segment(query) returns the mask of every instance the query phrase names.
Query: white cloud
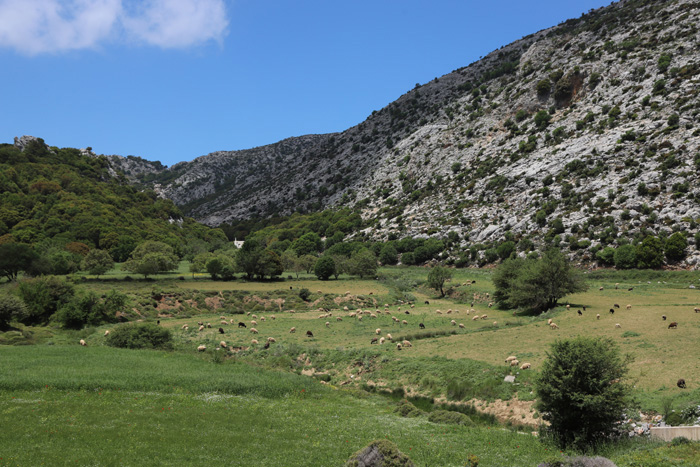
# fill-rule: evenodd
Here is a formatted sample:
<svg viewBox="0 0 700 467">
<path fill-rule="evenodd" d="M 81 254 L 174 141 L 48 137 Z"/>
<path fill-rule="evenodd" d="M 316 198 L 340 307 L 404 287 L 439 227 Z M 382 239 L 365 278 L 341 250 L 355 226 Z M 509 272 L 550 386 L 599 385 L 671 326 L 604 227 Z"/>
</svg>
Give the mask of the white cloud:
<svg viewBox="0 0 700 467">
<path fill-rule="evenodd" d="M 152 45 L 164 48 L 182 48 L 200 44 L 211 40 L 221 42 L 227 32 L 228 22 L 224 0 L 21 0 L 0 0 L 0 48 L 9 48 L 31 55 L 97 47 L 107 42 L 116 43 L 123 42 Z"/>
</svg>

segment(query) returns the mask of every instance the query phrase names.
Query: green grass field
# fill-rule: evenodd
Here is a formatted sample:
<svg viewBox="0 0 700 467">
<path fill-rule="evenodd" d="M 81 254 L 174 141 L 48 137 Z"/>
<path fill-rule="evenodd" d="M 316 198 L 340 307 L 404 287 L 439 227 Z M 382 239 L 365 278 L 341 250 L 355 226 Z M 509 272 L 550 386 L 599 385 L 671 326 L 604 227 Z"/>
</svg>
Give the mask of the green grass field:
<svg viewBox="0 0 700 467">
<path fill-rule="evenodd" d="M 539 422 L 529 403 L 534 399 L 533 380 L 553 340 L 580 335 L 611 337 L 634 358 L 629 370 L 643 411 L 660 412 L 666 403 L 677 409 L 700 401 L 700 314 L 692 310 L 700 304 L 700 292 L 687 286 L 698 283 L 700 274 L 685 272 L 595 272 L 588 275 L 589 291 L 564 298 L 560 307 L 540 316 L 523 316 L 489 307 L 493 290 L 488 270 L 457 270 L 450 284 L 456 290 L 451 298 L 439 299 L 424 286 L 426 268 L 386 268 L 380 271 L 381 280 L 316 281 L 309 277 L 273 282 L 220 282 L 190 275 L 181 270 L 153 281 L 123 280 L 125 275 L 116 270 L 99 279 L 75 277 L 80 286 L 102 293 L 114 288 L 128 294 L 146 321 L 158 320 L 174 332 L 175 352 L 119 350 L 105 346 L 104 332 L 115 324 L 69 332 L 52 326 L 31 329 L 23 326 L 0 335 L 0 343 L 37 345 L 0 345 L 0 465 L 205 465 L 216 461 L 241 465 L 341 465 L 353 453 L 375 439 L 388 437 L 419 465 L 465 465 L 470 454 L 479 456 L 480 466 L 533 465 L 562 453 L 528 433 L 535 428 L 507 429 L 502 425 L 457 426 L 431 423 L 424 417 L 406 419 L 394 413 L 395 400 L 379 394 L 390 391 L 454 401 L 467 401 L 514 424 Z M 622 466 L 700 465 L 698 443 L 675 446 L 636 440 L 600 448 L 599 452 Z M 532 371 L 508 367 L 503 360 L 511 354 L 532 365 Z M 299 300 L 297 291 L 305 287 L 313 293 L 308 303 Z M 165 306 L 179 296 L 189 300 L 183 308 Z M 413 346 L 398 351 L 395 343 L 408 337 Z M 394 339 L 381 345 L 370 342 L 389 333 Z M 516 374 L 516 384 L 503 383 L 504 375 Z M 682 376 L 689 388 L 679 390 L 674 383 Z M 233 351 L 215 350 L 223 339 Z M 358 309 L 366 311 L 361 320 L 349 316 Z M 261 348 L 269 336 L 276 340 L 268 349 Z M 552 331 L 546 322 L 550 317 L 560 328 Z M 233 304 L 216 310 L 219 300 Z M 170 296 L 157 301 L 152 298 L 156 293 Z M 213 324 L 200 332 L 198 322 Z M 671 321 L 678 321 L 678 329 L 667 329 Z M 411 297 L 414 307 L 398 301 Z M 87 340 L 87 348 L 77 345 L 80 338 Z M 0 289 L 10 290 L 13 284 L 2 283 Z M 202 343 L 208 351 L 195 351 Z"/>
</svg>

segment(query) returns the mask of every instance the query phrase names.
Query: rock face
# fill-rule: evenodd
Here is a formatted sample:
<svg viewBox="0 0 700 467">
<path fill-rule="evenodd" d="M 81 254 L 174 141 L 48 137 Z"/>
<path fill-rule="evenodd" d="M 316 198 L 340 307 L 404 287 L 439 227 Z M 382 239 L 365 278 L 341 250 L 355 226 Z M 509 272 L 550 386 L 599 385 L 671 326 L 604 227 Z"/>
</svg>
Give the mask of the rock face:
<svg viewBox="0 0 700 467">
<path fill-rule="evenodd" d="M 695 0 L 624 0 L 526 37 L 489 54 L 481 60 L 411 90 L 358 125 L 338 134 L 304 136 L 245 151 L 216 152 L 166 169 L 140 172 L 135 177 L 152 184 L 161 195 L 171 198 L 190 215 L 210 226 L 236 220 L 347 206 L 358 208 L 369 226 L 363 233 L 373 239 L 459 234 L 461 247 L 527 238 L 539 247 L 544 241 L 569 248 L 570 254 L 584 262 L 592 260 L 595 248 L 648 234 L 666 236 L 677 230 L 690 235 L 687 267 L 700 264 L 694 238 L 700 221 L 700 189 L 696 172 L 700 169 L 700 129 L 697 125 L 700 102 L 700 52 L 697 22 L 700 6 Z"/>
<path fill-rule="evenodd" d="M 20 151 L 24 151 L 26 146 L 31 142 L 41 139 L 33 136 L 25 135 L 24 136 L 18 137 L 14 137 L 14 146 L 17 147 Z"/>
</svg>

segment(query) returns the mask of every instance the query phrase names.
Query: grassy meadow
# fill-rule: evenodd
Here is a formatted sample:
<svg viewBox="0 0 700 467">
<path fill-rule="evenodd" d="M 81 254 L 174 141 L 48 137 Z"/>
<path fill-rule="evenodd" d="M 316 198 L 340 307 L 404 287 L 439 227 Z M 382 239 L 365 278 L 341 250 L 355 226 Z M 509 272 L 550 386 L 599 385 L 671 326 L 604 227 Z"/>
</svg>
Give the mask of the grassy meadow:
<svg viewBox="0 0 700 467">
<path fill-rule="evenodd" d="M 700 303 L 698 272 L 594 272 L 587 274 L 590 290 L 563 298 L 560 307 L 541 316 L 528 316 L 489 307 L 493 290 L 489 270 L 455 270 L 449 298 L 438 299 L 425 285 L 425 268 L 383 268 L 377 280 L 340 279 L 321 282 L 310 276 L 269 282 L 213 281 L 203 275 L 191 276 L 185 263 L 179 271 L 146 281 L 114 270 L 98 278 L 76 275 L 72 281 L 99 294 L 115 288 L 129 295 L 137 319 L 156 322 L 173 330 L 174 352 L 117 349 L 105 346 L 104 332 L 117 324 L 71 331 L 52 326 L 32 328 L 20 325 L 0 336 L 0 465 L 202 465 L 219 462 L 241 465 L 342 465 L 352 454 L 377 438 L 389 438 L 420 466 L 464 466 L 470 454 L 478 456 L 480 466 L 531 466 L 566 454 L 530 433 L 541 420 L 533 407 L 533 380 L 553 340 L 581 335 L 612 337 L 634 359 L 629 370 L 642 411 L 654 413 L 700 403 L 700 314 L 693 311 Z M 599 448 L 597 454 L 611 458 L 619 466 L 700 466 L 699 444 L 674 445 L 637 439 Z M 471 413 L 472 423 L 466 426 L 430 422 L 431 401 L 454 403 L 453 409 Z M 399 398 L 408 397 L 426 413 L 412 419 L 395 413 Z M 503 360 L 511 354 L 532 365 L 532 371 L 506 366 Z M 312 291 L 308 303 L 297 297 L 301 287 Z M 390 334 L 394 341 L 373 344 L 371 340 Z M 682 376 L 689 388 L 680 390 L 674 383 Z M 406 339 L 413 345 L 399 350 L 395 344 Z M 549 318 L 560 326 L 556 331 L 546 325 Z M 509 374 L 517 376 L 514 384 L 502 381 Z M 10 290 L 15 284 L 1 283 L 0 289 Z M 362 320 L 349 315 L 363 309 Z M 678 329 L 667 329 L 671 321 L 678 322 Z M 276 340 L 266 349 L 263 345 L 270 337 Z M 474 409 L 494 415 L 482 417 Z M 77 345 L 82 337 L 88 347 Z"/>
</svg>

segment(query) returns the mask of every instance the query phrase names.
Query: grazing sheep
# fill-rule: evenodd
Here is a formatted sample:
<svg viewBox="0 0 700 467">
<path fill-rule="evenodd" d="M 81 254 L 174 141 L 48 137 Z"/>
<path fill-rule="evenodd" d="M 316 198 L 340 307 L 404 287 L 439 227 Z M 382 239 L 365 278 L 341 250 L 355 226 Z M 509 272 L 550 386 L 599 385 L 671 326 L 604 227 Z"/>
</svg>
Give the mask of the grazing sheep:
<svg viewBox="0 0 700 467">
<path fill-rule="evenodd" d="M 566 310 L 569 310 L 570 308 L 570 304 L 567 304 L 566 306 Z"/>
<path fill-rule="evenodd" d="M 488 308 L 491 308 L 493 306 L 493 302 L 491 302 L 488 304 Z"/>
<path fill-rule="evenodd" d="M 517 359 L 517 357 L 515 356 L 510 356 L 508 357 L 507 357 L 505 361 L 506 363 L 510 363 L 512 361 Z"/>
<path fill-rule="evenodd" d="M 550 318 L 550 319 L 547 320 L 547 324 L 550 325 L 551 325 L 553 321 L 554 320 Z"/>
<path fill-rule="evenodd" d="M 599 291 L 605 290 L 603 289 L 605 288 L 601 286 L 600 288 L 599 286 Z"/>
<path fill-rule="evenodd" d="M 212 327 L 211 323 L 207 323 L 206 326 L 208 328 L 212 328 Z"/>
<path fill-rule="evenodd" d="M 497 326 L 498 325 L 497 321 L 494 321 L 493 324 L 493 326 Z"/>
<path fill-rule="evenodd" d="M 559 329 L 559 326 L 557 324 L 553 323 L 552 324 L 551 322 L 550 327 L 552 330 L 557 329 Z"/>
<path fill-rule="evenodd" d="M 472 317 L 472 321 L 478 320 L 480 318 L 479 315 L 474 315 L 476 316 Z"/>
<path fill-rule="evenodd" d="M 597 314 L 596 317 L 597 320 L 601 319 L 600 318 L 600 314 Z"/>
<path fill-rule="evenodd" d="M 378 327 L 375 331 L 375 332 L 377 335 L 381 334 L 381 329 L 379 328 Z"/>
<path fill-rule="evenodd" d="M 411 303 L 410 308 L 414 308 L 415 306 L 416 305 L 412 304 Z M 408 314 L 408 310 L 406 313 Z"/>
<path fill-rule="evenodd" d="M 218 331 L 220 334 L 224 334 L 225 333 L 224 329 L 220 327 L 219 329 L 218 327 Z"/>
<path fill-rule="evenodd" d="M 482 321 L 483 320 L 488 318 L 489 317 L 485 314 L 481 316 Z"/>
<path fill-rule="evenodd" d="M 586 306 L 582 306 L 582 310 L 585 311 L 586 311 Z"/>
<path fill-rule="evenodd" d="M 510 361 L 510 366 L 513 367 L 517 366 L 519 365 L 519 361 L 517 359 Z"/>
<path fill-rule="evenodd" d="M 251 312 L 247 312 L 246 315 L 249 316 L 251 315 Z"/>
<path fill-rule="evenodd" d="M 227 325 L 230 323 L 228 322 L 229 321 L 224 320 L 220 321 L 220 324 L 223 325 Z"/>
<path fill-rule="evenodd" d="M 448 309 L 446 313 L 449 314 L 450 314 L 454 311 L 452 309 Z"/>
<path fill-rule="evenodd" d="M 295 333 L 296 331 L 296 327 L 292 327 L 291 329 L 290 327 L 289 333 Z"/>
<path fill-rule="evenodd" d="M 87 344 L 85 340 L 81 339 L 79 342 L 80 345 L 83 346 L 87 346 Z"/>
<path fill-rule="evenodd" d="M 677 381 L 677 386 L 680 388 L 685 389 L 686 387 L 686 383 L 684 379 L 682 378 Z"/>
<path fill-rule="evenodd" d="M 220 316 L 220 320 L 224 320 L 227 318 L 224 316 Z M 250 314 L 249 312 L 248 314 Z"/>
<path fill-rule="evenodd" d="M 459 323 L 458 327 L 462 329 L 466 328 L 464 327 L 466 326 L 462 323 Z"/>
<path fill-rule="evenodd" d="M 402 350 L 402 346 L 401 343 L 397 343 L 396 346 L 397 350 L 400 350 L 398 351 Z"/>
<path fill-rule="evenodd" d="M 408 325 L 408 324 L 407 320 L 402 320 L 402 324 L 404 325 Z"/>
<path fill-rule="evenodd" d="M 268 337 L 267 340 L 268 343 L 276 343 L 276 339 L 272 337 Z"/>
<path fill-rule="evenodd" d="M 358 321 L 362 321 L 363 317 L 358 315 L 357 318 Z"/>
<path fill-rule="evenodd" d="M 521 371 L 522 370 L 530 369 L 531 367 L 531 363 L 523 363 L 520 367 Z"/>
<path fill-rule="evenodd" d="M 199 345 L 197 348 L 198 351 L 202 352 L 206 350 L 206 346 L 202 344 L 203 345 Z"/>
<path fill-rule="evenodd" d="M 200 332 L 204 330 L 206 328 L 202 325 L 200 325 L 198 329 Z"/>
<path fill-rule="evenodd" d="M 696 313 L 700 313 L 700 308 L 696 307 L 694 309 L 695 314 Z"/>
<path fill-rule="evenodd" d="M 224 341 L 220 341 L 220 347 L 225 349 L 226 347 L 227 349 L 227 343 Z"/>
<path fill-rule="evenodd" d="M 615 285 L 615 289 L 618 289 L 619 283 L 616 283 Z"/>
<path fill-rule="evenodd" d="M 353 318 L 357 316 L 358 315 L 354 312 L 353 312 L 348 315 L 348 316 Z"/>
<path fill-rule="evenodd" d="M 328 322 L 325 322 L 325 326 L 328 327 L 330 326 L 330 322 L 326 321 Z"/>
<path fill-rule="evenodd" d="M 634 288 L 635 287 L 632 287 L 628 288 L 628 291 L 632 291 Z"/>
<path fill-rule="evenodd" d="M 373 313 L 370 313 L 370 318 L 377 318 L 377 315 Z"/>
<path fill-rule="evenodd" d="M 234 319 L 233 318 L 229 320 L 229 323 L 232 324 L 234 323 Z"/>
<path fill-rule="evenodd" d="M 436 314 L 442 314 L 442 311 L 440 310 L 436 310 Z"/>
<path fill-rule="evenodd" d="M 252 339 L 251 342 L 251 344 L 255 344 L 255 345 L 259 344 L 258 340 L 254 339 Z"/>
<path fill-rule="evenodd" d="M 386 340 L 392 341 L 393 339 L 392 335 L 389 332 L 386 337 L 388 339 Z"/>
<path fill-rule="evenodd" d="M 610 310 L 609 308 L 609 312 L 611 315 L 615 313 L 615 311 L 612 307 Z"/>
<path fill-rule="evenodd" d="M 187 324 L 183 324 L 181 328 L 181 329 L 185 330 L 189 327 L 188 326 Z"/>
<path fill-rule="evenodd" d="M 662 320 L 665 321 L 667 320 L 667 316 L 666 315 L 662 315 Z"/>
<path fill-rule="evenodd" d="M 411 342 L 407 340 L 403 340 L 402 343 L 403 347 L 412 347 L 412 346 Z"/>
<path fill-rule="evenodd" d="M 578 315 L 578 316 L 582 316 L 583 314 L 581 310 L 579 310 L 577 311 Z"/>
<path fill-rule="evenodd" d="M 678 325 L 678 323 L 676 322 L 671 322 L 668 327 L 668 329 L 677 329 Z"/>
<path fill-rule="evenodd" d="M 374 337 L 376 338 L 372 338 L 371 343 L 372 344 L 377 344 L 378 342 L 378 338 Z"/>
<path fill-rule="evenodd" d="M 421 329 L 425 329 L 425 327 L 424 323 L 419 323 L 419 328 Z"/>
<path fill-rule="evenodd" d="M 258 334 L 258 330 L 255 328 L 250 328 L 250 332 L 256 334 Z"/>
<path fill-rule="evenodd" d="M 629 304 L 627 306 L 626 304 L 626 309 L 629 310 L 631 310 L 632 306 L 633 305 Z"/>
<path fill-rule="evenodd" d="M 270 317 L 272 320 L 276 320 L 276 316 L 275 315 L 271 315 Z"/>
<path fill-rule="evenodd" d="M 105 337 L 109 335 L 110 333 L 109 329 L 108 331 L 107 329 L 104 334 Z"/>
<path fill-rule="evenodd" d="M 615 328 L 621 328 L 621 324 L 620 323 L 616 323 L 615 326 Z"/>
<path fill-rule="evenodd" d="M 429 305 L 429 301 L 427 299 L 424 303 L 425 305 Z"/>
<path fill-rule="evenodd" d="M 614 308 L 618 308 L 619 309 L 620 308 L 619 304 L 616 304 L 615 302 L 614 307 Z"/>
<path fill-rule="evenodd" d="M 313 338 L 314 336 L 312 332 L 312 330 L 311 332 L 310 330 L 306 332 L 306 337 Z"/>
<path fill-rule="evenodd" d="M 456 326 L 457 324 L 455 320 L 451 320 L 451 322 L 450 322 L 452 326 Z"/>
<path fill-rule="evenodd" d="M 199 325 L 197 326 L 202 326 L 203 325 L 203 321 L 202 323 L 201 321 L 197 323 Z"/>
<path fill-rule="evenodd" d="M 247 325 L 243 322 L 238 322 L 238 327 L 241 328 L 247 328 Z"/>
<path fill-rule="evenodd" d="M 379 340 L 379 344 L 382 345 L 380 344 L 384 344 L 385 340 L 384 336 L 383 338 L 382 336 Z"/>
<path fill-rule="evenodd" d="M 266 318 L 263 316 L 261 316 L 260 320 L 262 321 L 266 321 Z"/>
</svg>

